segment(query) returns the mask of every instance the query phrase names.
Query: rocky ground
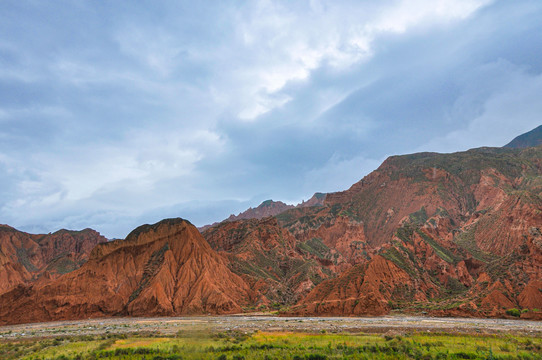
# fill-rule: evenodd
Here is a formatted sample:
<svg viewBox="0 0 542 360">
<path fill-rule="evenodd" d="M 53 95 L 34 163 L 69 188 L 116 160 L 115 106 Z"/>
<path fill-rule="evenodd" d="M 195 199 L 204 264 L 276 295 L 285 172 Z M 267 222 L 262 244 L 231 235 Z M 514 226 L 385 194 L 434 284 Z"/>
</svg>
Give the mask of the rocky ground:
<svg viewBox="0 0 542 360">
<path fill-rule="evenodd" d="M 62 336 L 93 335 L 147 332 L 158 332 L 165 335 L 178 333 L 180 331 L 199 331 L 203 330 L 215 332 L 234 331 L 248 332 L 261 331 L 279 331 L 326 332 L 330 333 L 345 332 L 359 332 L 393 334 L 400 334 L 414 332 L 424 332 L 474 334 L 518 334 L 537 337 L 542 336 L 542 322 L 520 320 L 492 319 L 442 318 L 406 316 L 364 317 L 277 317 L 264 315 L 256 316 L 226 316 L 171 317 L 163 318 L 117 318 L 93 319 L 78 321 L 67 321 L 14 325 L 0 327 L 0 340 L 11 340 L 27 338 L 40 338 Z"/>
</svg>

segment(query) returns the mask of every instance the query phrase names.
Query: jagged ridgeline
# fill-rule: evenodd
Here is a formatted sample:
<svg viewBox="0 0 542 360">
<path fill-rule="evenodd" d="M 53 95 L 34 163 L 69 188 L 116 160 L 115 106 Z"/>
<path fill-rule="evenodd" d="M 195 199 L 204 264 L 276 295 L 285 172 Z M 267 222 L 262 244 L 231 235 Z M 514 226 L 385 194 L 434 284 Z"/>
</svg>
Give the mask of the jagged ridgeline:
<svg viewBox="0 0 542 360">
<path fill-rule="evenodd" d="M 2 261 L 0 299 L 0 323 L 12 323 L 110 316 L 162 316 L 192 314 L 219 314 L 258 310 L 279 310 L 282 314 L 305 315 L 378 315 L 393 312 L 464 316 L 517 316 L 542 320 L 542 146 L 522 147 L 537 142 L 531 136 L 518 147 L 482 148 L 450 154 L 424 153 L 390 157 L 377 169 L 345 191 L 314 196 L 296 207 L 270 200 L 236 218 L 206 227 L 200 232 L 185 219 L 167 219 L 155 224 L 138 227 L 126 239 L 103 243 L 91 229 L 80 232 L 63 231 L 49 235 L 25 234 L 6 226 L 0 228 Z"/>
<path fill-rule="evenodd" d="M 70 272 L 78 268 L 87 261 L 91 250 L 98 244 L 108 240 L 94 230 L 86 229 L 79 231 L 61 230 L 48 234 L 29 234 L 15 229 L 6 225 L 0 225 L 0 294 L 9 290 L 21 284 L 26 284 L 37 281 L 56 278 L 63 274 Z"/>
<path fill-rule="evenodd" d="M 159 315 L 164 316 L 213 313 L 218 314 L 242 311 L 242 306 L 257 302 L 256 295 L 239 276 L 232 273 L 226 265 L 226 261 L 213 250 L 193 225 L 182 219 L 168 219 L 153 225 L 145 225 L 134 230 L 126 240 L 118 240 L 99 245 L 93 250 L 89 260 L 80 268 L 57 279 L 27 286 L 21 285 L 12 290 L 0 295 L 0 303 L 10 305 L 0 307 L 0 318 L 3 323 L 11 323 L 110 316 L 118 315 L 141 316 Z"/>
<path fill-rule="evenodd" d="M 324 206 L 289 209 L 273 218 L 220 224 L 203 233 L 209 242 L 229 258 L 231 270 L 262 289 L 263 294 L 273 303 L 279 302 L 290 314 L 383 314 L 393 311 L 421 311 L 443 314 L 490 316 L 504 315 L 508 309 L 524 308 L 524 316 L 535 316 L 536 310 L 542 308 L 541 275 L 538 265 L 541 261 L 542 189 L 542 147 L 524 149 L 482 148 L 451 154 L 424 153 L 390 157 L 376 170 L 344 192 L 327 194 Z M 224 248 L 222 241 L 236 245 Z"/>
</svg>

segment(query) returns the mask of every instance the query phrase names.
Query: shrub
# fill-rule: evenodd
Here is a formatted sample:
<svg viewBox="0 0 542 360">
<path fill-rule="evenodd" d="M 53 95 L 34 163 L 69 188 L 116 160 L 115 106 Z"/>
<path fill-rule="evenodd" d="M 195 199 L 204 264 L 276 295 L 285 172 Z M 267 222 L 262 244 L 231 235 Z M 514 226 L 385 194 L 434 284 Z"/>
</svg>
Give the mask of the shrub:
<svg viewBox="0 0 542 360">
<path fill-rule="evenodd" d="M 474 354 L 463 352 L 458 352 L 454 354 L 454 357 L 458 359 L 475 359 L 477 356 Z"/>
<path fill-rule="evenodd" d="M 520 310 L 516 308 L 514 308 L 506 310 L 506 314 L 516 317 L 520 317 L 521 313 Z"/>
<path fill-rule="evenodd" d="M 310 354 L 306 356 L 306 359 L 309 360 L 326 360 L 327 358 L 327 356 L 319 354 Z"/>
</svg>

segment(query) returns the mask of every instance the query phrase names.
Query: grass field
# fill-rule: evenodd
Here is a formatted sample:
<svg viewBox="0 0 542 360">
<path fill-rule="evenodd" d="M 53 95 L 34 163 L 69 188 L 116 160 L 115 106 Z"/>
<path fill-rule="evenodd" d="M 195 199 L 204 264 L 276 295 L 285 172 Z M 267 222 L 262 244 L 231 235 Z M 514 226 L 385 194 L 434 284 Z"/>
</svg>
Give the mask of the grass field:
<svg viewBox="0 0 542 360">
<path fill-rule="evenodd" d="M 237 332 L 180 331 L 176 336 L 166 336 L 152 333 L 140 334 L 105 334 L 98 336 L 73 336 L 42 339 L 6 340 L 0 343 L 0 359 L 143 359 L 148 360 L 171 359 L 211 359 L 224 360 L 259 359 L 263 360 L 278 359 L 307 360 L 338 359 L 542 359 L 542 338 L 517 335 L 463 335 L 439 333 L 409 333 L 401 335 L 350 334 L 346 333 L 336 334 L 319 333 L 315 334 L 294 332 L 256 332 L 248 334 Z"/>
</svg>

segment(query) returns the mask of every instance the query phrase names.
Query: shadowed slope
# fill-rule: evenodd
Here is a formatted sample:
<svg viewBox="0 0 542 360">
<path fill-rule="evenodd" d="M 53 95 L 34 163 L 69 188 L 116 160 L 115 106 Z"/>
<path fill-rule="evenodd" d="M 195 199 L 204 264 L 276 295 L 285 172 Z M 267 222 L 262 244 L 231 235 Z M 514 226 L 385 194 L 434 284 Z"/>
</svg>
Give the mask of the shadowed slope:
<svg viewBox="0 0 542 360">
<path fill-rule="evenodd" d="M 524 148 L 537 146 L 542 145 L 542 124 L 536 128 L 524 134 L 520 135 L 512 140 L 512 141 L 503 147 L 509 148 Z"/>
</svg>

